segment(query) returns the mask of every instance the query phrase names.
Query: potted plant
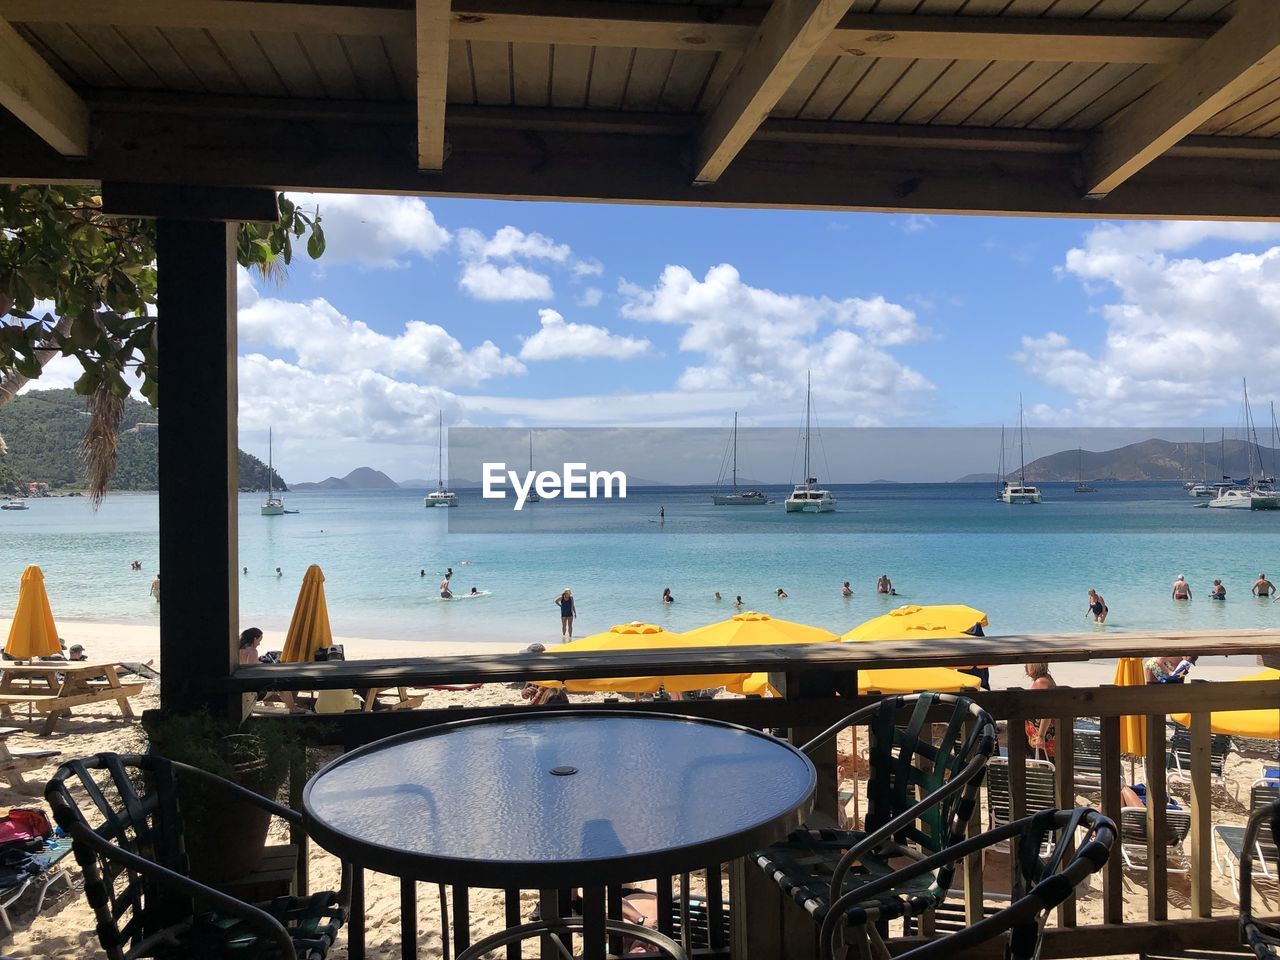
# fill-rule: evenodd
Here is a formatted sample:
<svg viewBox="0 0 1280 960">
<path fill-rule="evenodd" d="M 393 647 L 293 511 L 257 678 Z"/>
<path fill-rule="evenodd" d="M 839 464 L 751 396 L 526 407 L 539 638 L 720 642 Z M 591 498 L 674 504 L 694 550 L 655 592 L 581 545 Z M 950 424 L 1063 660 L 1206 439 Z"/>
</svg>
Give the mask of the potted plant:
<svg viewBox="0 0 1280 960">
<path fill-rule="evenodd" d="M 304 743 L 288 724 L 260 719 L 238 727 L 202 711 L 187 714 L 149 712 L 143 720 L 151 753 L 207 771 L 275 801 L 279 796 L 295 763 L 306 763 Z M 269 812 L 237 797 L 208 790 L 206 784 L 186 782 L 178 776 L 178 800 L 184 826 L 184 839 L 193 878 L 212 885 L 245 877 L 261 862 L 270 823 Z"/>
</svg>

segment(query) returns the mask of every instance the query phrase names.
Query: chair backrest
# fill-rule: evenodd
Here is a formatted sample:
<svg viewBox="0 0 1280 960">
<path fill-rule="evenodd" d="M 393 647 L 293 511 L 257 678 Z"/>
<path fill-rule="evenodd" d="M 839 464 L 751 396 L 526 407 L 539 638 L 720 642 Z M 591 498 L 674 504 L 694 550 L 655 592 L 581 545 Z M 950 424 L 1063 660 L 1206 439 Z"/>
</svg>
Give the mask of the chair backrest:
<svg viewBox="0 0 1280 960">
<path fill-rule="evenodd" d="M 1052 762 L 1027 758 L 1025 762 L 1025 812 L 1031 812 L 1056 807 L 1055 767 Z M 1009 764 L 1008 757 L 994 757 L 989 761 L 986 773 L 988 807 L 993 822 L 1007 822 L 1011 815 Z"/>
<path fill-rule="evenodd" d="M 104 754 L 64 763 L 47 785 L 44 793 L 58 825 L 74 839 L 73 851 L 83 874 L 86 896 L 94 909 L 98 937 L 110 960 L 118 960 L 141 941 L 193 913 L 192 900 L 134 872 L 106 854 L 113 846 L 184 875 L 189 871 L 178 804 L 176 779 L 170 762 L 162 757 Z M 87 815 L 72 795 L 72 786 L 79 787 L 87 799 Z"/>
<path fill-rule="evenodd" d="M 1126 807 L 1121 810 L 1120 830 L 1122 842 L 1126 844 L 1138 844 L 1145 845 L 1147 841 L 1147 807 Z M 1167 843 L 1169 847 L 1180 846 L 1190 832 L 1191 822 L 1190 814 L 1187 810 L 1165 809 Z"/>
<path fill-rule="evenodd" d="M 1074 767 L 1077 772 L 1100 773 L 1102 769 L 1102 754 L 1101 733 L 1097 728 L 1074 726 L 1073 731 L 1073 737 Z"/>
<path fill-rule="evenodd" d="M 1166 755 L 1166 769 L 1177 769 L 1181 771 L 1189 771 L 1191 766 L 1191 741 L 1189 729 L 1178 727 L 1169 740 Z M 1233 746 L 1233 742 L 1230 736 L 1225 734 L 1212 734 L 1210 741 L 1210 768 L 1212 776 L 1220 778 L 1224 775 L 1225 761 Z"/>
<path fill-rule="evenodd" d="M 932 693 L 884 698 L 870 718 L 869 772 L 865 826 L 870 835 L 954 778 L 973 763 L 982 768 L 994 750 L 994 727 L 988 714 L 966 697 Z M 927 853 L 938 851 L 962 838 L 978 797 L 983 778 L 981 769 L 966 784 L 893 834 L 898 843 L 913 843 Z M 950 708 L 950 717 L 943 723 L 931 723 L 930 713 L 939 708 Z M 914 704 L 910 719 L 902 727 L 897 722 L 899 709 Z M 939 880 L 945 890 L 951 879 L 949 872 Z M 944 728 L 940 736 L 932 736 L 937 727 Z"/>
<path fill-rule="evenodd" d="M 1254 810 L 1271 805 L 1280 798 L 1280 780 L 1270 779 L 1261 779 L 1254 782 L 1250 789 L 1250 809 Z"/>
</svg>

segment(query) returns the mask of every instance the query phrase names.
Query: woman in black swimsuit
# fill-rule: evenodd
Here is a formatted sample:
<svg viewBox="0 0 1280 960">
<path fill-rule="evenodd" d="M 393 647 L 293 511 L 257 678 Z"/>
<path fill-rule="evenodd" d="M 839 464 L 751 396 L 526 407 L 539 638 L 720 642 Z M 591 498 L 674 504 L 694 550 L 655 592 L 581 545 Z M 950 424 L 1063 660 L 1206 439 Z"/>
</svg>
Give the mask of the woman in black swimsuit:
<svg viewBox="0 0 1280 960">
<path fill-rule="evenodd" d="M 1104 623 L 1109 611 L 1104 599 L 1096 590 L 1091 588 L 1088 592 L 1088 604 L 1087 615 L 1092 615 L 1096 623 Z"/>
</svg>

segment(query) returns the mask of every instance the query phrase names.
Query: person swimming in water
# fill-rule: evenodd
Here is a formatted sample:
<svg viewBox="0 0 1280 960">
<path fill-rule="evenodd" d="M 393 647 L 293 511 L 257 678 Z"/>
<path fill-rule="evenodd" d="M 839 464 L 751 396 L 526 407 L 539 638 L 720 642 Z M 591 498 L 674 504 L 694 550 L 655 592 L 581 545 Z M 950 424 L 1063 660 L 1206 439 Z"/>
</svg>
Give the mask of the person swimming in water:
<svg viewBox="0 0 1280 960">
<path fill-rule="evenodd" d="M 1189 601 L 1193 599 L 1191 589 L 1184 576 L 1180 574 L 1174 582 L 1172 586 L 1171 597 L 1177 601 Z"/>
<path fill-rule="evenodd" d="M 473 586 L 470 591 L 470 595 L 475 596 L 480 595 L 477 587 Z"/>
<path fill-rule="evenodd" d="M 1210 599 L 1222 600 L 1226 600 L 1226 589 L 1220 579 L 1214 579 L 1212 589 L 1210 595 Z"/>
<path fill-rule="evenodd" d="M 722 600 L 722 597 L 719 591 L 714 591 L 714 600 L 718 602 Z"/>
<path fill-rule="evenodd" d="M 1088 602 L 1087 615 L 1092 615 L 1096 623 L 1104 623 L 1109 612 L 1108 608 L 1103 597 L 1094 589 L 1091 588 L 1088 591 Z"/>
<path fill-rule="evenodd" d="M 742 597 L 738 594 L 735 598 L 734 605 L 736 608 L 740 608 L 743 604 Z"/>
<path fill-rule="evenodd" d="M 674 602 L 674 598 L 671 592 L 670 588 L 663 588 L 662 601 L 665 604 Z"/>
<path fill-rule="evenodd" d="M 779 599 L 784 599 L 788 598 L 788 594 L 783 590 L 784 589 L 780 587 L 776 589 L 776 597 Z"/>
<path fill-rule="evenodd" d="M 877 594 L 895 595 L 896 593 L 891 581 L 886 574 L 882 574 L 878 579 L 876 583 L 876 590 Z"/>
<path fill-rule="evenodd" d="M 1252 592 L 1255 596 L 1262 597 L 1267 597 L 1275 593 L 1275 585 L 1267 579 L 1265 573 L 1260 573 L 1257 579 L 1252 586 Z"/>
<path fill-rule="evenodd" d="M 842 588 L 842 596 L 847 598 L 852 596 L 853 592 L 850 585 L 850 581 L 844 581 Z"/>
</svg>

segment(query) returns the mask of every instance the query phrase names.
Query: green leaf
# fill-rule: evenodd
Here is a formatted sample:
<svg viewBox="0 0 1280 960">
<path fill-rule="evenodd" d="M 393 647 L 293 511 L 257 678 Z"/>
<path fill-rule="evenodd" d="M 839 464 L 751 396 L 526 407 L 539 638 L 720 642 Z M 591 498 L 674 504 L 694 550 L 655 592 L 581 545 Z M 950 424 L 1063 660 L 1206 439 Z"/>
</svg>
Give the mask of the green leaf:
<svg viewBox="0 0 1280 960">
<path fill-rule="evenodd" d="M 311 236 L 308 238 L 307 247 L 307 252 L 312 259 L 318 259 L 324 254 L 326 243 L 322 228 L 317 223 L 313 225 Z"/>
<path fill-rule="evenodd" d="M 73 388 L 77 394 L 87 396 L 95 392 L 100 381 L 97 371 L 86 369 L 84 373 L 78 378 L 73 386 Z"/>
</svg>

